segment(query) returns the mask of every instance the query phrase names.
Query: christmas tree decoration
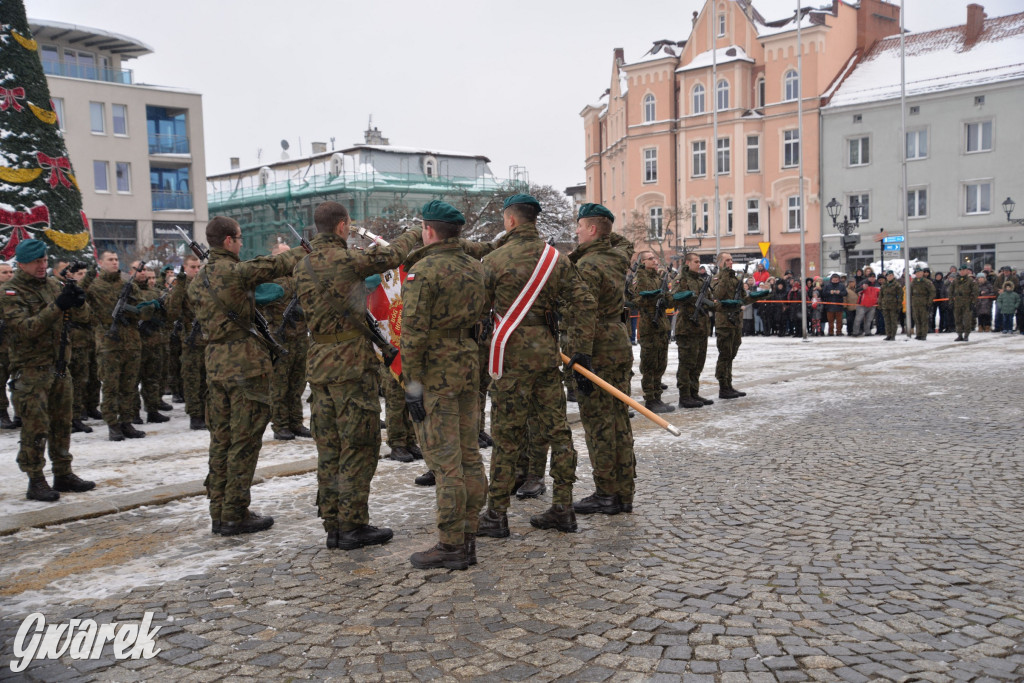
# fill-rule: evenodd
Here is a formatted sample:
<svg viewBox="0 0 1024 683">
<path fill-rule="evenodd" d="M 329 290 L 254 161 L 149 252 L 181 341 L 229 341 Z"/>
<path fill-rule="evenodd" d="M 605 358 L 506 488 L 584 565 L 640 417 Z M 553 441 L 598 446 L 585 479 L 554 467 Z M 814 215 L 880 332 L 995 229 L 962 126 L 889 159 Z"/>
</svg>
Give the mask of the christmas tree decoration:
<svg viewBox="0 0 1024 683">
<path fill-rule="evenodd" d="M 37 43 L 31 36 L 23 0 L 1 0 L 0 5 L 0 59 L 5 67 L 0 72 L 0 215 L 0 256 L 9 260 L 20 241 L 36 238 L 45 242 L 52 257 L 67 260 L 92 260 L 88 223 L 82 210 L 81 193 L 52 102 Z"/>
</svg>

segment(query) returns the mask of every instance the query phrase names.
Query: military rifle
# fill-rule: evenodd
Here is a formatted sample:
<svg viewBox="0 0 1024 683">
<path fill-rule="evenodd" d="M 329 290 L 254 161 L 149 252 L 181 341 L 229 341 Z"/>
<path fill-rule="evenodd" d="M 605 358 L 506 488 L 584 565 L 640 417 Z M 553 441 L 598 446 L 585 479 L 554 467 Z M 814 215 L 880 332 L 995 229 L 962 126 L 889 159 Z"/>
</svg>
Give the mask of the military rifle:
<svg viewBox="0 0 1024 683">
<path fill-rule="evenodd" d="M 666 298 L 670 276 L 670 270 L 667 263 L 665 269 L 660 287 L 660 293 L 659 300 L 656 305 L 655 316 L 655 321 L 660 321 L 661 316 L 663 315 L 667 307 L 667 302 Z"/>
<path fill-rule="evenodd" d="M 209 255 L 210 252 L 192 238 L 179 226 L 175 225 L 175 229 L 179 232 L 183 239 L 192 251 L 201 261 L 205 261 Z"/>
<path fill-rule="evenodd" d="M 67 363 L 66 358 L 66 353 L 69 342 L 69 331 L 71 323 L 71 308 L 62 312 L 62 325 L 60 335 L 60 345 L 54 373 L 56 376 L 62 378 L 66 376 Z M 69 272 L 77 272 L 88 265 L 81 262 L 74 262 L 69 264 L 60 272 L 60 278 L 65 282 L 64 287 L 64 292 L 70 292 L 78 286 L 72 281 L 68 279 Z M 2 328 L 0 328 L 0 334 L 2 334 Z"/>
<path fill-rule="evenodd" d="M 706 314 L 704 307 L 710 289 L 712 278 L 710 274 L 706 274 L 703 278 L 702 284 L 694 305 L 694 311 L 690 318 L 692 322 L 696 323 L 702 315 Z"/>
<path fill-rule="evenodd" d="M 301 313 L 301 309 L 299 306 L 298 295 L 296 291 L 285 309 L 282 316 L 282 321 L 276 332 L 276 337 L 283 337 L 287 326 L 290 324 L 294 325 L 293 317 Z"/>
<path fill-rule="evenodd" d="M 106 335 L 115 341 L 120 341 L 119 326 L 126 323 L 121 319 L 125 312 L 137 312 L 136 308 L 128 303 L 128 299 L 136 274 L 142 270 L 145 266 L 144 262 L 140 260 L 137 266 L 130 271 L 127 280 L 122 289 L 112 312 L 112 321 L 111 326 Z"/>
</svg>

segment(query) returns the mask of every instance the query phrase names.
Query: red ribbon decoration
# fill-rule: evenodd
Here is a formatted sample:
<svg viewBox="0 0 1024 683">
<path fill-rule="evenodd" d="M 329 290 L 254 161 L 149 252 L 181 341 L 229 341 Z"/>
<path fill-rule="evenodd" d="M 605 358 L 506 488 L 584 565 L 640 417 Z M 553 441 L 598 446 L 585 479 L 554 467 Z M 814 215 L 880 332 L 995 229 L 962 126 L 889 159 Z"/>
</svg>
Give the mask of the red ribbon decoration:
<svg viewBox="0 0 1024 683">
<path fill-rule="evenodd" d="M 17 225 L 12 228 L 11 236 L 2 250 L 0 250 L 0 255 L 5 260 L 10 260 L 15 254 L 16 248 L 20 241 L 26 239 L 31 239 L 31 236 L 25 228 L 19 225 Z"/>
<path fill-rule="evenodd" d="M 65 187 L 71 188 L 71 183 L 65 174 L 70 173 L 71 167 L 70 163 L 67 157 L 52 158 L 41 152 L 37 152 L 37 160 L 41 168 L 51 170 L 48 181 L 51 188 L 55 188 L 59 182 Z"/>
<path fill-rule="evenodd" d="M 15 110 L 21 112 L 24 108 L 16 101 L 19 99 L 24 99 L 26 93 L 24 87 L 19 87 L 8 89 L 0 87 L 0 111 L 5 111 L 12 106 Z"/>
<path fill-rule="evenodd" d="M 0 227 L 5 226 L 23 226 L 42 223 L 49 225 L 50 219 L 48 208 L 44 205 L 39 205 L 27 212 L 0 210 Z"/>
</svg>

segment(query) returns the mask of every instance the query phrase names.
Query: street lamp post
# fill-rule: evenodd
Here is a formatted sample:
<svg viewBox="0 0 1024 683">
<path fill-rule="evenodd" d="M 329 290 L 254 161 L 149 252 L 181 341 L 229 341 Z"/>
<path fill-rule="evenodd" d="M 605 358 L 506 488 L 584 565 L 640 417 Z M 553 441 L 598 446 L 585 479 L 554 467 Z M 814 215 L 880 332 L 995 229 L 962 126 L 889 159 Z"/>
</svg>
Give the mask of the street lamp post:
<svg viewBox="0 0 1024 683">
<path fill-rule="evenodd" d="M 1024 218 L 1012 218 L 1011 215 L 1015 207 L 1015 202 L 1010 198 L 1008 197 L 1001 205 L 1006 214 L 1008 222 L 1020 225 L 1024 225 Z"/>
<path fill-rule="evenodd" d="M 842 235 L 841 242 L 844 253 L 846 270 L 849 275 L 849 250 L 860 242 L 860 235 L 852 234 L 859 226 L 861 206 L 856 198 L 851 198 L 849 210 L 849 217 L 844 216 L 842 222 L 837 221 L 842 212 L 842 205 L 833 197 L 826 206 L 826 210 L 832 221 L 833 225 Z"/>
</svg>

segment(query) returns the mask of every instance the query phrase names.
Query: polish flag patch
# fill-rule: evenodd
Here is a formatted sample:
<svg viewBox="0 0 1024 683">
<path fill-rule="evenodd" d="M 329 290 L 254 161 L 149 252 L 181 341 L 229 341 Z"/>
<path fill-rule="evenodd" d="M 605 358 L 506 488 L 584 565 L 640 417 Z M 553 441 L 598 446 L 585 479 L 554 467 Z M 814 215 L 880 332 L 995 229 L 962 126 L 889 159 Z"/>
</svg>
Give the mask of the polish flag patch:
<svg viewBox="0 0 1024 683">
<path fill-rule="evenodd" d="M 5 290 L 6 295 L 9 296 L 16 296 L 16 291 L 12 290 Z"/>
<path fill-rule="evenodd" d="M 411 273 L 406 276 L 405 282 L 415 281 L 415 273 Z"/>
</svg>

